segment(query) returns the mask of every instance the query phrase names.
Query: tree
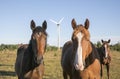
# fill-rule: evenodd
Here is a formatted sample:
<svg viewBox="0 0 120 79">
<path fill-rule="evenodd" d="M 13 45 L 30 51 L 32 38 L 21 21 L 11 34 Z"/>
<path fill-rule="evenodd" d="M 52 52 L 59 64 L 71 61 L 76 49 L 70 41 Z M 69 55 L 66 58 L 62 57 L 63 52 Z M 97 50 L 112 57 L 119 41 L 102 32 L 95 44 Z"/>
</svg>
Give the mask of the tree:
<svg viewBox="0 0 120 79">
<path fill-rule="evenodd" d="M 100 41 L 97 42 L 97 47 L 101 47 L 102 46 Z"/>
</svg>

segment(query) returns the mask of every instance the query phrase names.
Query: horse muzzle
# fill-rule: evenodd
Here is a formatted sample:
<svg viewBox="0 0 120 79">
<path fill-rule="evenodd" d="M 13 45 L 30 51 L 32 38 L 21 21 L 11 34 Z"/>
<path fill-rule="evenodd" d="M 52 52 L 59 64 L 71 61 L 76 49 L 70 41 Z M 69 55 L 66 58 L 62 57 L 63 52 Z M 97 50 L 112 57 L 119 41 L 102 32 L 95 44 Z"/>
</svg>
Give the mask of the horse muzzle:
<svg viewBox="0 0 120 79">
<path fill-rule="evenodd" d="M 74 62 L 74 66 L 76 70 L 78 70 L 83 71 L 85 68 L 86 65 L 84 60 L 83 63 L 77 63 L 75 64 Z"/>
<path fill-rule="evenodd" d="M 83 71 L 84 69 L 84 65 L 82 64 L 74 64 L 75 69 L 78 70 Z"/>
</svg>

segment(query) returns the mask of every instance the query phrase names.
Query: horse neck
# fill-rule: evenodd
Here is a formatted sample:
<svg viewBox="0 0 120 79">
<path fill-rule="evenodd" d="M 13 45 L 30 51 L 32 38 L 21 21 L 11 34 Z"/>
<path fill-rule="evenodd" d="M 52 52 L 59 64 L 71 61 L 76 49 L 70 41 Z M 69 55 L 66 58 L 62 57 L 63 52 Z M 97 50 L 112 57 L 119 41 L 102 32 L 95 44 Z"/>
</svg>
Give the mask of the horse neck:
<svg viewBox="0 0 120 79">
<path fill-rule="evenodd" d="M 98 47 L 97 50 L 99 54 L 99 55 L 103 55 L 104 52 L 103 51 L 102 45 L 101 47 Z"/>
<path fill-rule="evenodd" d="M 88 66 L 93 63 L 95 59 L 100 59 L 98 55 L 98 53 L 94 45 L 90 42 L 88 48 L 89 54 L 85 60 L 86 64 L 86 66 Z"/>
<path fill-rule="evenodd" d="M 104 54 L 102 46 L 97 48 L 96 48 L 100 58 L 100 63 L 103 63 L 103 58 Z"/>
</svg>

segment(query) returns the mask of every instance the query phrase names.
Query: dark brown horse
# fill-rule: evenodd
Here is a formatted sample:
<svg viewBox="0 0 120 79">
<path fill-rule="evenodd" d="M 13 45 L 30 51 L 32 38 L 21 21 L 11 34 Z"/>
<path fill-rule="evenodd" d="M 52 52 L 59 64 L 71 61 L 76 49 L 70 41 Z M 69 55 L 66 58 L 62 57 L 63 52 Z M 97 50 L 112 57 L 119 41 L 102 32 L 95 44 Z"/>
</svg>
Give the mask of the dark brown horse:
<svg viewBox="0 0 120 79">
<path fill-rule="evenodd" d="M 100 57 L 101 67 L 101 76 L 103 79 L 103 65 L 106 65 L 107 70 L 107 74 L 108 78 L 109 79 L 109 71 L 111 59 L 110 46 L 109 48 L 110 39 L 107 41 L 100 40 L 102 41 L 102 46 L 98 48 L 97 49 L 99 53 Z"/>
<path fill-rule="evenodd" d="M 47 27 L 47 23 L 48 22 L 44 21 L 41 28 L 41 26 L 36 26 L 35 22 L 32 19 L 31 24 L 32 33 L 30 41 L 28 45 L 23 45 L 18 48 L 17 52 L 17 56 L 15 64 L 15 71 L 18 77 L 18 79 L 42 79 L 42 77 L 44 73 L 44 66 L 43 55 L 45 51 L 46 47 L 47 39 L 47 35 L 46 31 Z"/>
<path fill-rule="evenodd" d="M 63 75 L 64 79 L 68 79 L 68 75 L 70 78 L 71 79 L 100 79 L 100 65 L 99 56 L 97 50 L 94 45 L 90 42 L 90 34 L 88 30 L 89 26 L 89 21 L 90 20 L 86 19 L 84 26 L 80 24 L 81 25 L 77 25 L 75 20 L 73 19 L 71 23 L 72 24 L 73 32 L 72 37 L 72 41 L 69 41 L 64 44 L 62 51 L 61 63 L 63 71 Z"/>
</svg>

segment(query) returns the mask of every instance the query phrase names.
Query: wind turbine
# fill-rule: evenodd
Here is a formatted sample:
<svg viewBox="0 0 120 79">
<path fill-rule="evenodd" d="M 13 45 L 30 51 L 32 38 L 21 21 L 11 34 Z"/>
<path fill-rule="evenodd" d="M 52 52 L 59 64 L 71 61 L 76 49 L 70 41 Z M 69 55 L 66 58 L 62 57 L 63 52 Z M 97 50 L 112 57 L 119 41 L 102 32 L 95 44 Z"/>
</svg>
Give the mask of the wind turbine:
<svg viewBox="0 0 120 79">
<path fill-rule="evenodd" d="M 58 35 L 58 50 L 60 50 L 60 25 L 64 18 L 64 17 L 60 19 L 59 22 L 54 21 L 54 20 L 51 19 L 49 20 L 57 25 Z"/>
</svg>

